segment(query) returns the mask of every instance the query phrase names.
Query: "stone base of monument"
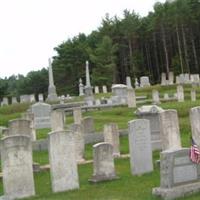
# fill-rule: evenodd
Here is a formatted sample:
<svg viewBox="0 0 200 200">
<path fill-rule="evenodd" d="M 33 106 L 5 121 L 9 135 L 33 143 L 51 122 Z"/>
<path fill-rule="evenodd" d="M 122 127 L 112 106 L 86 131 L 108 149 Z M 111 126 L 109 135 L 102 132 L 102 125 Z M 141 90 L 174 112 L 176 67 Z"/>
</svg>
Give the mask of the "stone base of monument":
<svg viewBox="0 0 200 200">
<path fill-rule="evenodd" d="M 88 181 L 92 183 L 96 183 L 106 181 L 116 180 L 120 178 L 114 174 L 112 175 L 106 176 L 100 175 L 92 176 L 92 178 L 88 180 Z"/>
<path fill-rule="evenodd" d="M 161 197 L 165 200 L 172 200 L 180 197 L 184 197 L 200 191 L 200 183 L 198 182 L 199 183 L 194 183 L 182 185 L 171 188 L 163 188 L 157 187 L 159 188 L 153 188 L 152 193 L 154 195 Z"/>
</svg>

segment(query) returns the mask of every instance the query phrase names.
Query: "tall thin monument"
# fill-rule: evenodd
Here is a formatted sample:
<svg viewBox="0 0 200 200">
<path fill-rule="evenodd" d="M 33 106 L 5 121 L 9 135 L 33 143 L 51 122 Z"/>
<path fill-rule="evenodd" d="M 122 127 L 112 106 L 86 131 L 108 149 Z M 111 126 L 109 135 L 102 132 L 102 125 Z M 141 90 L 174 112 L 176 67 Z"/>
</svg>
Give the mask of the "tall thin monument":
<svg viewBox="0 0 200 200">
<path fill-rule="evenodd" d="M 47 101 L 51 101 L 52 102 L 57 101 L 59 100 L 56 92 L 56 88 L 54 84 L 53 72 L 52 67 L 51 60 L 49 57 L 49 66 L 48 70 L 49 74 L 49 81 L 48 94 Z"/>
</svg>

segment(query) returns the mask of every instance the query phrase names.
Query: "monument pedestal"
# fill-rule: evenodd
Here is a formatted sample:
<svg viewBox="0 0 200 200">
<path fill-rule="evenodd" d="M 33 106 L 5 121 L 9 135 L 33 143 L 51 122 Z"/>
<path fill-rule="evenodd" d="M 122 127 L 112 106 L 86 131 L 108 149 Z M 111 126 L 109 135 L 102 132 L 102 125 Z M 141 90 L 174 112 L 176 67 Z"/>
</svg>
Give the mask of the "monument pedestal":
<svg viewBox="0 0 200 200">
<path fill-rule="evenodd" d="M 55 86 L 49 86 L 48 90 L 48 94 L 47 101 L 54 102 L 59 101 L 59 99 L 58 99 Z"/>
</svg>

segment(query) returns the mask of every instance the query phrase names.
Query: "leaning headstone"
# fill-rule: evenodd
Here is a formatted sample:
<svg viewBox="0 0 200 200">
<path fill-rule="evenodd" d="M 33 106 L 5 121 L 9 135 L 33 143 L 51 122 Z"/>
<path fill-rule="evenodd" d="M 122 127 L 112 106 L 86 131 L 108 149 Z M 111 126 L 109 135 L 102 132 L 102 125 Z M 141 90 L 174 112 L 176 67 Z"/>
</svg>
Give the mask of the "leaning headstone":
<svg viewBox="0 0 200 200">
<path fill-rule="evenodd" d="M 81 107 L 74 107 L 73 110 L 74 125 L 75 124 L 81 124 L 82 120 L 82 112 Z"/>
<path fill-rule="evenodd" d="M 5 137 L 2 139 L 1 146 L 2 171 L 3 177 L 4 197 L 1 199 L 16 199 L 28 197 L 35 195 L 34 180 L 33 176 L 32 159 L 32 146 L 30 138 L 31 137 L 25 136 L 16 135 L 10 134 L 14 136 Z"/>
<path fill-rule="evenodd" d="M 131 79 L 128 75 L 126 78 L 126 84 L 128 89 L 132 89 L 133 88 L 131 83 Z"/>
<path fill-rule="evenodd" d="M 113 149 L 112 145 L 108 143 L 103 142 L 101 143 L 100 143 L 93 145 L 93 175 L 91 179 L 89 179 L 90 182 L 94 182 L 94 183 L 108 180 L 112 180 L 117 178 L 115 171 L 114 161 L 113 154 Z"/>
<path fill-rule="evenodd" d="M 163 111 L 164 110 L 160 107 L 155 105 L 147 106 L 149 105 L 145 105 L 140 107 L 136 110 L 136 116 L 140 119 L 145 119 L 149 120 L 150 124 L 151 137 L 152 149 L 153 150 L 160 150 L 161 148 L 161 132 L 159 120 L 159 113 Z"/>
<path fill-rule="evenodd" d="M 140 87 L 146 87 L 150 86 L 149 77 L 147 76 L 143 76 L 141 77 L 140 78 Z"/>
<path fill-rule="evenodd" d="M 105 124 L 104 127 L 104 142 L 106 142 L 112 144 L 113 148 L 113 155 L 116 157 L 120 156 L 120 145 L 119 136 L 119 132 L 117 124 L 113 123 L 109 123 L 111 124 Z"/>
<path fill-rule="evenodd" d="M 191 126 L 192 136 L 197 145 L 200 147 L 200 106 L 192 108 L 190 110 L 190 122 Z"/>
<path fill-rule="evenodd" d="M 79 82 L 79 96 L 84 96 L 84 86 L 82 82 L 82 79 L 80 77 Z"/>
<path fill-rule="evenodd" d="M 166 80 L 166 73 L 162 73 L 161 76 L 161 85 L 163 86 L 167 85 Z"/>
<path fill-rule="evenodd" d="M 95 88 L 95 94 L 99 94 L 99 86 L 95 86 L 94 90 Z"/>
<path fill-rule="evenodd" d="M 127 91 L 127 103 L 129 108 L 135 108 L 136 106 L 136 99 L 135 90 L 132 88 L 128 88 Z"/>
<path fill-rule="evenodd" d="M 197 163 L 192 163 L 190 159 L 189 158 L 189 149 L 187 148 L 182 148 L 184 149 L 176 150 L 168 150 L 161 152 L 160 157 L 160 187 L 154 188 L 153 187 L 152 193 L 157 196 L 161 197 L 166 200 L 171 200 L 176 199 L 180 197 L 184 197 L 200 191 L 200 178 L 199 174 L 200 170 L 200 165 L 195 164 Z"/>
<path fill-rule="evenodd" d="M 152 100 L 153 104 L 160 104 L 159 92 L 157 90 L 153 90 L 152 93 Z"/>
<path fill-rule="evenodd" d="M 103 93 L 107 93 L 108 91 L 107 90 L 107 86 L 105 85 L 103 85 L 102 88 Z"/>
<path fill-rule="evenodd" d="M 52 111 L 51 112 L 51 130 L 54 131 L 61 131 L 65 129 L 65 122 L 64 113 L 62 111 L 54 110 Z"/>
<path fill-rule="evenodd" d="M 84 117 L 82 120 L 83 130 L 84 134 L 93 133 L 95 132 L 94 125 L 94 119 L 91 117 Z"/>
<path fill-rule="evenodd" d="M 7 97 L 3 97 L 3 101 L 1 102 L 1 106 L 8 105 L 8 98 Z"/>
<path fill-rule="evenodd" d="M 84 139 L 83 127 L 82 124 L 74 124 L 71 126 L 71 130 L 72 132 L 74 137 L 75 147 L 76 160 L 79 161 L 83 161 L 84 159 L 85 144 Z"/>
<path fill-rule="evenodd" d="M 36 103 L 31 106 L 31 111 L 34 115 L 34 119 L 35 127 L 36 129 L 45 128 L 51 128 L 50 119 L 51 105 L 49 104 L 44 103 L 40 102 Z"/>
<path fill-rule="evenodd" d="M 19 103 L 18 102 L 16 97 L 12 97 L 12 101 L 11 99 L 12 103 L 13 104 Z"/>
<path fill-rule="evenodd" d="M 75 156 L 75 149 L 73 135 L 68 131 L 55 131 L 57 132 L 53 132 L 49 133 L 49 157 L 50 169 L 52 188 L 53 192 L 58 192 L 70 190 L 79 188 L 79 181 L 77 168 L 77 164 Z"/>
<path fill-rule="evenodd" d="M 180 136 L 179 123 L 177 111 L 172 109 L 170 110 L 166 110 L 162 112 L 159 113 L 159 118 L 161 134 L 162 144 L 162 148 L 163 150 L 172 149 L 180 149 L 181 147 L 181 141 Z"/>
<path fill-rule="evenodd" d="M 173 85 L 174 83 L 174 73 L 173 72 L 169 72 L 169 85 Z"/>
<path fill-rule="evenodd" d="M 177 88 L 177 98 L 178 102 L 184 102 L 184 90 L 182 85 L 178 85 Z"/>
<path fill-rule="evenodd" d="M 197 90 L 193 89 L 191 91 L 191 101 L 196 101 L 196 91 Z"/>
<path fill-rule="evenodd" d="M 151 144 L 150 125 L 149 120 L 143 119 L 137 119 L 139 120 L 135 120 L 129 121 L 128 125 L 129 139 L 129 147 L 130 157 L 131 173 L 134 175 L 139 175 L 153 171 L 152 151 Z"/>
<path fill-rule="evenodd" d="M 43 102 L 44 101 L 44 97 L 43 94 L 39 94 L 38 97 L 39 102 Z"/>
</svg>

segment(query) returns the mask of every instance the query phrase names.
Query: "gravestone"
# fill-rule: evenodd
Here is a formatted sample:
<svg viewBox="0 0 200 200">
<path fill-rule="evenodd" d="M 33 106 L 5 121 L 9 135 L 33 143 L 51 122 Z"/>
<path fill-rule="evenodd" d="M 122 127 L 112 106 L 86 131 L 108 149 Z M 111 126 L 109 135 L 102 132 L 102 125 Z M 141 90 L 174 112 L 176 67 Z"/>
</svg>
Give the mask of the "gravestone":
<svg viewBox="0 0 200 200">
<path fill-rule="evenodd" d="M 20 103 L 30 103 L 30 95 L 20 95 Z"/>
<path fill-rule="evenodd" d="M 95 99 L 95 105 L 101 105 L 101 100 L 99 99 Z"/>
<path fill-rule="evenodd" d="M 38 100 L 39 102 L 43 102 L 44 101 L 44 97 L 43 94 L 39 94 L 38 96 Z"/>
<path fill-rule="evenodd" d="M 183 86 L 182 85 L 178 85 L 177 88 L 177 98 L 178 102 L 184 102 L 184 93 Z"/>
<path fill-rule="evenodd" d="M 131 83 L 131 79 L 128 75 L 126 78 L 126 84 L 128 89 L 132 89 L 133 88 Z"/>
<path fill-rule="evenodd" d="M 52 111 L 51 112 L 51 121 L 50 119 L 51 123 L 51 128 L 52 132 L 57 131 L 63 131 L 65 128 L 65 121 L 64 112 L 62 111 L 54 110 Z"/>
<path fill-rule="evenodd" d="M 74 125 L 75 124 L 81 124 L 82 120 L 82 112 L 81 107 L 74 107 L 73 110 Z"/>
<path fill-rule="evenodd" d="M 120 156 L 120 147 L 119 132 L 117 124 L 113 123 L 109 123 L 111 124 L 105 124 L 104 127 L 104 142 L 109 143 L 113 146 L 113 153 L 114 157 L 116 157 Z"/>
<path fill-rule="evenodd" d="M 84 117 L 82 120 L 83 130 L 84 134 L 93 133 L 95 132 L 94 123 L 94 119 L 91 117 Z"/>
<path fill-rule="evenodd" d="M 164 100 L 169 100 L 169 96 L 168 93 L 165 93 L 164 96 Z"/>
<path fill-rule="evenodd" d="M 13 104 L 19 103 L 18 102 L 16 97 L 12 97 L 12 101 L 11 99 L 12 103 Z"/>
<path fill-rule="evenodd" d="M 101 143 L 100 143 L 93 145 L 93 175 L 91 179 L 88 181 L 93 182 L 99 182 L 108 180 L 112 180 L 117 178 L 115 171 L 114 161 L 113 154 L 113 149 L 112 145 L 108 143 L 103 142 Z"/>
<path fill-rule="evenodd" d="M 135 120 L 129 121 L 128 125 L 129 139 L 129 143 L 130 161 L 131 171 L 132 175 L 139 175 L 153 171 L 152 151 L 151 144 L 150 125 L 149 120 L 143 119 L 137 119 L 139 120 Z"/>
<path fill-rule="evenodd" d="M 174 73 L 173 72 L 169 72 L 169 85 L 173 85 L 174 83 Z"/>
<path fill-rule="evenodd" d="M 125 102 L 126 104 L 127 100 L 127 86 L 123 84 L 114 84 L 112 87 L 112 96 L 111 98 L 113 103 L 120 104 Z"/>
<path fill-rule="evenodd" d="M 136 89 L 140 87 L 139 83 L 137 78 L 135 78 L 135 87 Z"/>
<path fill-rule="evenodd" d="M 176 84 L 180 84 L 180 77 L 178 76 L 176 76 Z"/>
<path fill-rule="evenodd" d="M 185 84 L 185 78 L 184 74 L 180 74 L 179 77 L 179 84 Z"/>
<path fill-rule="evenodd" d="M 44 103 L 40 102 L 36 103 L 31 106 L 31 111 L 34 115 L 34 119 L 35 127 L 36 129 L 47 128 L 51 128 L 50 119 L 51 105 L 49 104 Z"/>
<path fill-rule="evenodd" d="M 56 88 L 54 84 L 53 70 L 52 67 L 51 60 L 49 57 L 49 66 L 48 70 L 49 80 L 48 92 L 48 96 L 46 100 L 46 101 L 55 102 L 59 101 L 56 91 Z"/>
<path fill-rule="evenodd" d="M 194 84 L 198 86 L 200 83 L 200 79 L 199 74 L 191 74 L 190 77 L 190 81 L 193 85 Z"/>
<path fill-rule="evenodd" d="M 1 106 L 8 105 L 8 98 L 7 97 L 3 97 L 3 101 L 1 102 Z"/>
<path fill-rule="evenodd" d="M 157 196 L 162 197 L 162 199 L 169 200 L 176 199 L 180 197 L 184 197 L 200 191 L 200 165 L 191 162 L 188 155 L 189 155 L 189 149 L 187 148 L 182 148 L 184 149 L 174 150 L 167 150 L 160 153 L 160 186 L 161 187 L 153 188 L 152 193 Z"/>
<path fill-rule="evenodd" d="M 141 77 L 140 78 L 140 87 L 146 87 L 150 86 L 149 77 L 147 76 L 143 76 Z"/>
<path fill-rule="evenodd" d="M 128 88 L 127 91 L 127 103 L 129 108 L 135 108 L 136 107 L 136 103 L 135 90 L 132 88 Z"/>
<path fill-rule="evenodd" d="M 85 144 L 84 140 L 83 125 L 81 124 L 74 124 L 71 126 L 71 130 L 73 134 L 75 144 L 75 148 L 76 160 L 79 161 L 83 161 L 84 159 Z"/>
<path fill-rule="evenodd" d="M 15 199 L 29 197 L 35 195 L 34 181 L 33 177 L 32 158 L 32 146 L 31 142 L 30 137 L 23 135 L 15 135 L 11 133 L 12 136 L 4 137 L 1 142 L 1 148 L 2 170 L 3 178 L 4 198 L 1 199 Z"/>
<path fill-rule="evenodd" d="M 153 104 L 160 104 L 159 92 L 156 90 L 152 90 L 152 98 Z"/>
<path fill-rule="evenodd" d="M 35 95 L 34 94 L 30 94 L 32 95 L 29 95 L 30 101 L 32 103 L 36 101 L 35 99 Z"/>
<path fill-rule="evenodd" d="M 138 118 L 141 119 L 145 119 L 149 120 L 150 124 L 151 138 L 152 150 L 160 150 L 161 148 L 161 133 L 159 119 L 159 113 L 165 110 L 162 109 L 162 108 L 155 105 L 152 105 L 148 106 L 145 105 L 138 108 L 135 113 Z"/>
<path fill-rule="evenodd" d="M 197 90 L 193 89 L 191 91 L 191 101 L 196 101 L 196 91 Z"/>
<path fill-rule="evenodd" d="M 194 107 L 190 109 L 190 123 L 191 127 L 192 137 L 198 146 L 199 148 L 200 146 L 200 106 L 196 107 Z"/>
<path fill-rule="evenodd" d="M 105 85 L 103 85 L 102 88 L 103 93 L 107 93 L 108 91 L 107 90 L 107 86 Z"/>
<path fill-rule="evenodd" d="M 80 77 L 79 82 L 79 96 L 84 96 L 84 86 L 82 82 L 82 79 Z"/>
<path fill-rule="evenodd" d="M 161 76 L 161 85 L 163 86 L 167 85 L 166 77 L 166 73 L 162 73 Z"/>
<path fill-rule="evenodd" d="M 179 123 L 177 111 L 172 109 L 170 110 L 166 110 L 162 112 L 159 113 L 159 118 L 161 134 L 162 148 L 162 150 L 173 149 L 180 149 L 181 147 L 181 141 L 180 136 Z"/>
<path fill-rule="evenodd" d="M 75 153 L 75 149 L 73 135 L 68 131 L 55 131 L 57 132 L 53 132 L 49 133 L 49 157 L 50 169 L 52 188 L 53 192 L 58 192 L 70 190 L 79 188 L 79 181 Z"/>
<path fill-rule="evenodd" d="M 95 86 L 94 90 L 95 88 L 95 94 L 99 94 L 99 86 Z"/>
</svg>

